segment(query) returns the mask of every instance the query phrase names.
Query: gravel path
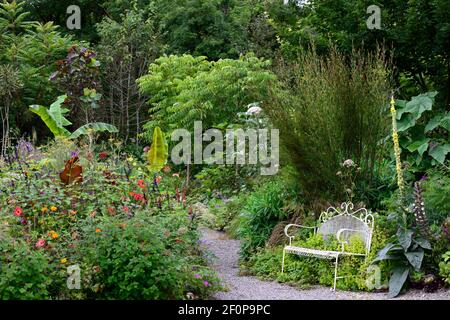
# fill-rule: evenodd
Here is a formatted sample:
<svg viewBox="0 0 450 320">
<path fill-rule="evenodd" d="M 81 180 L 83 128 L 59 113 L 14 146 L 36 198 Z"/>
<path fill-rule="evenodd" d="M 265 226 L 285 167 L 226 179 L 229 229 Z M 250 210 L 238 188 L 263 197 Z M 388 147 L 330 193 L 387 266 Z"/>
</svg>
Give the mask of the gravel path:
<svg viewBox="0 0 450 320">
<path fill-rule="evenodd" d="M 288 285 L 275 282 L 264 281 L 252 276 L 238 276 L 238 262 L 239 240 L 230 239 L 223 233 L 208 229 L 202 229 L 202 239 L 206 250 L 212 253 L 214 257 L 211 260 L 211 264 L 218 273 L 228 290 L 229 291 L 217 293 L 213 298 L 220 300 L 241 300 L 245 299 L 252 300 L 380 300 L 387 299 L 386 293 L 376 293 L 358 292 L 340 291 L 332 292 L 329 288 L 321 286 L 315 286 L 309 289 L 304 290 L 300 290 Z M 427 293 L 415 290 L 411 290 L 395 299 L 406 300 L 450 300 L 450 290 L 443 290 L 432 293 Z"/>
</svg>

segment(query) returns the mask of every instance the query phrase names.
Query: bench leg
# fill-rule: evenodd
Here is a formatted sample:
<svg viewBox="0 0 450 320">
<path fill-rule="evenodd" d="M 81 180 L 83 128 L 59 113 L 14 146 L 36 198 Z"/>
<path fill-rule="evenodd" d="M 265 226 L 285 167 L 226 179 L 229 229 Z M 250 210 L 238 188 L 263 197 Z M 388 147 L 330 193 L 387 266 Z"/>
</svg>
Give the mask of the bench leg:
<svg viewBox="0 0 450 320">
<path fill-rule="evenodd" d="M 334 283 L 332 291 L 335 291 L 336 287 L 337 276 L 338 266 L 338 256 L 336 257 L 335 266 L 334 282 Z"/>
<path fill-rule="evenodd" d="M 281 273 L 285 272 L 284 271 L 284 267 L 285 257 L 285 250 L 283 249 L 282 264 L 282 269 Z"/>
</svg>

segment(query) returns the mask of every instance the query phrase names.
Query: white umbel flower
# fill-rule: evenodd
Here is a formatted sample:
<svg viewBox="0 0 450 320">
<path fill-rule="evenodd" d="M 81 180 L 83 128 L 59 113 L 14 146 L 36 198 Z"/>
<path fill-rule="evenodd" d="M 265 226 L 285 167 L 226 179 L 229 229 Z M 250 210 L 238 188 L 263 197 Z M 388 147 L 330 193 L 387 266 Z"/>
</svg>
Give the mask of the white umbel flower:
<svg viewBox="0 0 450 320">
<path fill-rule="evenodd" d="M 343 166 L 349 168 L 354 166 L 355 164 L 353 160 L 349 159 L 348 159 L 343 162 Z"/>
<path fill-rule="evenodd" d="M 262 112 L 262 108 L 261 108 L 258 106 L 254 106 L 252 107 L 251 107 L 247 110 L 246 114 L 249 115 L 258 115 Z"/>
</svg>

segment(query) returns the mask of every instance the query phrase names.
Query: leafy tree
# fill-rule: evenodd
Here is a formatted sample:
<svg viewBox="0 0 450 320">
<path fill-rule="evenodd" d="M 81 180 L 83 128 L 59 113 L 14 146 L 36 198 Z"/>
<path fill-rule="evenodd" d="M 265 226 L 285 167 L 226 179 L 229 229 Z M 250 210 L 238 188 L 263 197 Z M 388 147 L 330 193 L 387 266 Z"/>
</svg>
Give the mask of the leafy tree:
<svg viewBox="0 0 450 320">
<path fill-rule="evenodd" d="M 212 60 L 216 60 L 220 58 L 237 58 L 240 54 L 244 53 L 248 50 L 247 31 L 247 27 L 252 16 L 250 4 L 255 1 L 219 0 L 162 0 L 157 3 L 156 8 L 156 12 L 160 25 L 160 29 L 164 31 L 165 39 L 169 47 L 168 49 L 169 53 L 182 54 L 187 53 L 197 56 L 206 56 Z"/>
<path fill-rule="evenodd" d="M 52 100 L 56 92 L 56 88 L 49 81 L 49 75 L 56 69 L 56 62 L 65 55 L 72 42 L 72 37 L 62 37 L 57 26 L 50 22 L 45 24 L 37 23 L 34 28 L 20 38 L 17 44 L 17 55 L 12 59 L 17 59 L 18 66 L 21 71 L 22 79 L 26 85 L 24 88 L 24 102 L 28 104 L 32 102 L 46 103 Z"/>
<path fill-rule="evenodd" d="M 189 129 L 193 128 L 194 121 L 201 120 L 205 129 L 215 126 L 230 124 L 237 119 L 237 112 L 246 111 L 246 106 L 253 102 L 266 100 L 270 83 L 276 79 L 275 75 L 268 71 L 269 62 L 257 58 L 253 55 L 249 54 L 237 60 L 227 59 L 221 59 L 215 62 L 206 61 L 206 57 L 193 57 L 189 55 L 177 56 L 165 56 L 158 59 L 149 67 L 149 74 L 138 80 L 141 90 L 152 97 L 149 99 L 151 120 L 144 125 L 146 135 L 150 134 L 155 126 L 160 126 L 167 133 L 179 127 Z"/>
<path fill-rule="evenodd" d="M 24 4 L 23 2 L 18 2 L 14 1 L 10 2 L 3 0 L 0 4 L 0 30 L 2 30 L 3 37 L 8 38 L 13 37 L 22 33 L 28 29 L 32 26 L 33 22 L 27 20 L 27 17 L 31 14 L 28 12 L 24 12 L 23 8 Z"/>
<path fill-rule="evenodd" d="M 416 173 L 419 180 L 430 167 L 438 165 L 445 167 L 447 155 L 450 151 L 450 145 L 448 142 L 448 133 L 450 130 L 450 113 L 438 112 L 432 113 L 432 108 L 437 92 L 429 92 L 413 97 L 410 101 L 400 100 L 396 100 L 397 118 L 397 123 L 400 140 L 400 145 L 403 149 L 402 156 L 409 162 L 410 166 L 409 171 Z"/>
<path fill-rule="evenodd" d="M 300 7 L 296 7 L 293 3 L 280 9 L 278 1 L 272 0 L 269 5 L 270 20 L 277 32 L 280 44 L 285 55 L 292 58 L 297 56 L 314 41 L 319 51 L 324 52 L 328 51 L 329 38 L 343 52 L 350 53 L 354 47 L 369 50 L 375 50 L 378 44 L 382 43 L 388 48 L 392 49 L 396 71 L 397 84 L 401 87 L 400 94 L 405 98 L 435 89 L 441 93 L 437 98 L 439 105 L 448 107 L 450 102 L 450 58 L 449 54 L 450 42 L 450 31 L 447 14 L 450 10 L 450 2 L 445 0 L 386 1 L 358 0 L 353 1 L 343 0 L 332 1 L 312 0 Z M 369 30 L 366 25 L 366 21 L 369 16 L 366 12 L 368 5 L 378 5 L 381 10 L 381 29 Z"/>
<path fill-rule="evenodd" d="M 89 41 L 98 41 L 98 36 L 95 29 L 95 24 L 101 21 L 102 19 L 107 13 L 102 6 L 103 2 L 101 1 L 80 0 L 76 1 L 68 0 L 60 0 L 56 1 L 50 0 L 21 0 L 25 5 L 25 9 L 31 14 L 31 18 L 42 22 L 52 22 L 63 27 L 62 30 L 65 34 L 75 36 L 77 39 Z M 69 14 L 67 14 L 67 8 L 71 5 L 79 5 L 81 12 L 81 30 L 69 30 L 66 26 L 67 19 L 69 18 Z"/>
<path fill-rule="evenodd" d="M 25 11 L 25 2 L 20 2 L 3 0 L 0 4 L 0 28 L 2 32 L 0 38 L 0 64 L 7 64 L 17 71 L 21 87 L 11 100 L 8 116 L 11 122 L 11 128 L 17 128 L 13 132 L 18 135 L 22 132 L 29 131 L 33 124 L 31 114 L 26 107 L 33 101 L 40 104 L 49 104 L 57 93 L 57 89 L 48 81 L 48 77 L 56 68 L 55 62 L 64 56 L 72 41 L 71 37 L 63 36 L 57 31 L 57 27 L 50 22 L 44 24 L 29 20 L 30 14 Z"/>
</svg>

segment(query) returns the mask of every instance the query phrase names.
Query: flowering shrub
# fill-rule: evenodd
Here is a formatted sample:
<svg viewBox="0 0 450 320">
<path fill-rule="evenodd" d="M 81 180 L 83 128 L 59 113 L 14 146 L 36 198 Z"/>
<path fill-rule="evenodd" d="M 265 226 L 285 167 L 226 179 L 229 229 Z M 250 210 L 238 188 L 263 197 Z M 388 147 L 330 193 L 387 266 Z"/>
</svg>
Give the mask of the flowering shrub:
<svg viewBox="0 0 450 320">
<path fill-rule="evenodd" d="M 173 176 L 168 167 L 157 175 L 149 175 L 144 166 L 136 159 L 119 154 L 112 146 L 110 150 L 96 150 L 90 146 L 79 145 L 72 150 L 59 146 L 57 142 L 42 151 L 42 158 L 38 160 L 23 158 L 11 159 L 0 167 L 0 202 L 5 205 L 0 208 L 0 266 L 2 273 L 0 298 L 9 299 L 171 299 L 204 298 L 218 288 L 218 281 L 212 271 L 207 267 L 199 249 L 195 215 L 187 206 L 185 198 L 177 196 L 181 181 L 179 175 Z M 59 159 L 72 159 L 79 157 L 78 165 L 82 168 L 82 179 L 63 181 L 60 174 L 64 169 L 64 163 Z M 69 266 L 79 266 L 81 273 L 81 289 L 71 289 L 67 287 L 68 271 Z"/>
<path fill-rule="evenodd" d="M 188 292 L 194 293 L 198 296 L 205 298 L 211 289 L 217 287 L 218 281 L 212 273 L 206 267 L 202 267 L 203 261 L 199 254 L 197 233 L 190 226 L 191 222 L 182 210 L 169 215 L 149 216 L 143 212 L 139 213 L 132 219 L 125 220 L 118 216 L 107 218 L 99 218 L 87 219 L 83 229 L 84 238 L 80 242 L 76 250 L 75 257 L 85 265 L 94 267 L 87 270 L 85 289 L 87 297 L 122 299 L 183 299 Z M 195 275 L 204 274 L 202 282 L 198 281 Z"/>
</svg>

